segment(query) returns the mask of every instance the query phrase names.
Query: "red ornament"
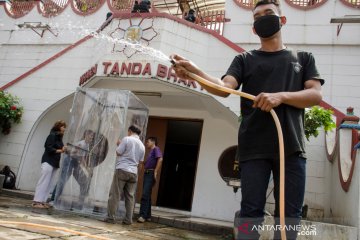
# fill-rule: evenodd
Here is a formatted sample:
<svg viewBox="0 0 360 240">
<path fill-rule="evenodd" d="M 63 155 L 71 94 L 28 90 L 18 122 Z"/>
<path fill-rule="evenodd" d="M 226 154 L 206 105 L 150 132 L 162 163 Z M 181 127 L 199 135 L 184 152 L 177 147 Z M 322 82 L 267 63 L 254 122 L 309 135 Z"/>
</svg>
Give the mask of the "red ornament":
<svg viewBox="0 0 360 240">
<path fill-rule="evenodd" d="M 12 110 L 16 110 L 17 108 L 17 107 L 13 105 L 13 107 L 12 105 L 10 109 Z"/>
</svg>

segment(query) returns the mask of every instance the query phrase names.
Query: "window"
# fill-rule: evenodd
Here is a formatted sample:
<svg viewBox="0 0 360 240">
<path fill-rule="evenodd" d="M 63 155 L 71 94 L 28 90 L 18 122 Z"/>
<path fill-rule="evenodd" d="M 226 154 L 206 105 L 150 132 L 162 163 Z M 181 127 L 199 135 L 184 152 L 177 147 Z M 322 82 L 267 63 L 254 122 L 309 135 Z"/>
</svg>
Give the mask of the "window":
<svg viewBox="0 0 360 240">
<path fill-rule="evenodd" d="M 289 5 L 294 7 L 298 9 L 309 9 L 316 8 L 320 6 L 326 2 L 328 0 L 285 0 L 285 2 Z M 234 0 L 237 5 L 245 9 L 252 9 L 256 1 L 250 0 Z M 356 1 L 358 5 L 357 5 L 359 8 L 360 0 L 340 0 L 343 1 L 348 1 L 346 2 L 352 1 Z"/>
<path fill-rule="evenodd" d="M 285 0 L 289 5 L 299 9 L 311 9 L 316 8 L 324 4 L 327 0 Z"/>
<path fill-rule="evenodd" d="M 348 6 L 353 8 L 357 8 L 360 9 L 360 0 L 340 0 L 341 2 Z"/>
<path fill-rule="evenodd" d="M 234 0 L 236 4 L 242 8 L 247 9 L 252 9 L 254 5 L 254 1 L 252 0 Z"/>
</svg>

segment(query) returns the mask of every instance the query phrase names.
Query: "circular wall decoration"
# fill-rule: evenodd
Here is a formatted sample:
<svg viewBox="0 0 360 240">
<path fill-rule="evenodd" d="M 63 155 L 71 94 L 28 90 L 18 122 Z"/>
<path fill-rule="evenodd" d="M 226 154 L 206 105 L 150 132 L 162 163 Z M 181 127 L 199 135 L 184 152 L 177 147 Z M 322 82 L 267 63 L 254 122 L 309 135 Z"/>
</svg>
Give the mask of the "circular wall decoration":
<svg viewBox="0 0 360 240">
<path fill-rule="evenodd" d="M 339 137 L 339 156 L 338 167 L 340 182 L 343 189 L 343 190 L 347 192 L 351 183 L 352 178 L 355 164 L 356 155 L 356 151 L 353 149 L 354 145 L 354 139 L 357 138 L 357 132 L 352 129 L 341 129 L 338 131 Z"/>
<path fill-rule="evenodd" d="M 255 1 L 251 0 L 234 0 L 235 3 L 242 8 L 251 10 L 253 8 L 254 4 Z"/>
<path fill-rule="evenodd" d="M 38 6 L 39 12 L 45 17 L 53 17 L 58 15 L 64 11 L 67 6 L 68 6 L 69 2 L 68 0 L 41 0 L 37 6 Z"/>
<path fill-rule="evenodd" d="M 352 178 L 355 164 L 357 150 L 358 149 L 354 148 L 359 138 L 358 130 L 360 130 L 359 122 L 360 118 L 354 115 L 354 108 L 348 106 L 346 116 L 344 117 L 341 125 L 338 131 L 338 140 L 339 156 L 338 167 L 340 182 L 343 190 L 347 192 L 351 183 Z"/>
<path fill-rule="evenodd" d="M 298 9 L 306 10 L 316 8 L 324 4 L 327 0 L 285 0 L 286 3 L 291 6 Z M 252 10 L 257 1 L 255 0 L 234 0 L 235 3 L 242 8 Z M 341 0 L 344 1 L 350 2 L 352 0 Z"/>
<path fill-rule="evenodd" d="M 238 188 L 240 187 L 240 174 L 239 161 L 236 159 L 237 145 L 228 148 L 224 150 L 219 159 L 218 164 L 218 169 L 221 177 L 227 184 L 227 185 Z"/>
<path fill-rule="evenodd" d="M 317 8 L 324 4 L 327 0 L 285 0 L 286 3 L 291 6 L 298 9 L 307 10 Z"/>
<path fill-rule="evenodd" d="M 128 19 L 119 19 L 117 27 L 110 33 L 110 37 L 115 40 L 113 46 L 113 52 L 123 53 L 127 58 L 131 58 L 134 54 L 139 53 L 142 51 L 147 50 L 146 48 L 154 38 L 158 36 L 158 32 L 154 28 L 154 18 L 144 18 L 136 20 L 131 18 Z M 145 48 L 141 48 L 138 46 L 145 46 Z"/>
<path fill-rule="evenodd" d="M 334 161 L 334 156 L 335 158 L 338 142 L 338 132 L 336 128 L 326 132 L 325 135 L 325 144 L 326 154 L 329 161 L 332 162 Z M 337 117 L 334 115 L 332 115 L 332 118 L 335 123 L 337 123 Z M 338 123 L 337 126 L 339 125 Z"/>
<path fill-rule="evenodd" d="M 356 8 L 360 9 L 360 1 L 358 0 L 357 1 L 355 0 L 356 1 L 350 0 L 340 0 L 341 2 L 347 6 L 354 8 Z"/>
<path fill-rule="evenodd" d="M 76 13 L 79 15 L 85 16 L 90 15 L 98 10 L 104 5 L 105 1 L 106 0 L 72 0 L 71 2 L 71 6 L 75 13 Z"/>
</svg>

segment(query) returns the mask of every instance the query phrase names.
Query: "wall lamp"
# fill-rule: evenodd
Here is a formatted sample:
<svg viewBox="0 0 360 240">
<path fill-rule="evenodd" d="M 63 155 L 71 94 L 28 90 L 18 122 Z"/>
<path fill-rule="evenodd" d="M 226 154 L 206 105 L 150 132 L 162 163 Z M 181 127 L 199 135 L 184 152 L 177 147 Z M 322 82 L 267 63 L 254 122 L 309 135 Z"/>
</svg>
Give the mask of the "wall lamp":
<svg viewBox="0 0 360 240">
<path fill-rule="evenodd" d="M 132 91 L 135 95 L 140 96 L 146 96 L 157 97 L 161 98 L 162 97 L 162 93 L 158 92 L 141 91 Z"/>
</svg>

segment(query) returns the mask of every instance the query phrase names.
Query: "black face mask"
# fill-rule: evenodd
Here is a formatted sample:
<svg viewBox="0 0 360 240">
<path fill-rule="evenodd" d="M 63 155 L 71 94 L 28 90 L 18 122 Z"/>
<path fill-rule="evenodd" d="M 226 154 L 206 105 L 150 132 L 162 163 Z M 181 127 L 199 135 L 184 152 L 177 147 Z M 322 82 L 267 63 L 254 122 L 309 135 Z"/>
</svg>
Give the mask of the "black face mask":
<svg viewBox="0 0 360 240">
<path fill-rule="evenodd" d="M 258 18 L 254 23 L 254 27 L 256 32 L 259 37 L 263 38 L 267 38 L 273 35 L 279 31 L 281 27 L 279 19 L 279 16 L 275 15 L 266 15 Z"/>
</svg>

